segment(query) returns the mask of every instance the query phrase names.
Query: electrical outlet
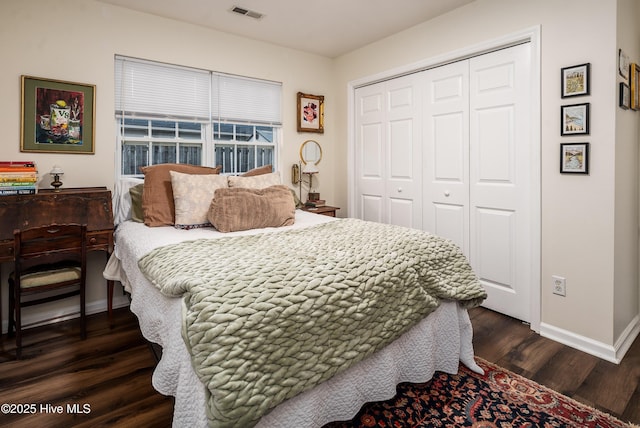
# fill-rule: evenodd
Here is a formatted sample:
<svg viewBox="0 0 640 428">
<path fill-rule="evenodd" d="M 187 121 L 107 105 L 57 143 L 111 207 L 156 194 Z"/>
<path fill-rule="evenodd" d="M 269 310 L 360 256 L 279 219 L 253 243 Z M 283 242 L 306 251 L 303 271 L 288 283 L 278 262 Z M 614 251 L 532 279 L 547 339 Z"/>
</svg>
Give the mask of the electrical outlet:
<svg viewBox="0 0 640 428">
<path fill-rule="evenodd" d="M 554 294 L 562 296 L 566 296 L 566 279 L 563 277 L 554 275 L 552 276 L 553 294 Z"/>
</svg>

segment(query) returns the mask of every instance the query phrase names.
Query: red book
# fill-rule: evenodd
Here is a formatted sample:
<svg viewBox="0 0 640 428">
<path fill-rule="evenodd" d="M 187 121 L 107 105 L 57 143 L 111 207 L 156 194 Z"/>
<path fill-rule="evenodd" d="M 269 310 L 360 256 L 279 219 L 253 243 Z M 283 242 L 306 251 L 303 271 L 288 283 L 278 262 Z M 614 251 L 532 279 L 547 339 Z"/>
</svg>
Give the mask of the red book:
<svg viewBox="0 0 640 428">
<path fill-rule="evenodd" d="M 35 167 L 35 162 L 31 161 L 0 161 L 0 167 Z"/>
</svg>

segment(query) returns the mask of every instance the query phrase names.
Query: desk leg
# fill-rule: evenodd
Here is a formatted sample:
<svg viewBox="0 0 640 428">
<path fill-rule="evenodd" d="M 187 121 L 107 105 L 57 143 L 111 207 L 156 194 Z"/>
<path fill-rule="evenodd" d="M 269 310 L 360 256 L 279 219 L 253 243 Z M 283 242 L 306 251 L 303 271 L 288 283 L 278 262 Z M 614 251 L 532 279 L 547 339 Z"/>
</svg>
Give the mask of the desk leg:
<svg viewBox="0 0 640 428">
<path fill-rule="evenodd" d="M 0 262 L 0 342 L 2 342 L 4 337 L 3 335 L 2 322 L 3 324 L 2 311 L 2 262 Z"/>
<path fill-rule="evenodd" d="M 113 320 L 113 299 L 114 285 L 114 281 L 112 280 L 107 280 L 108 292 L 108 316 L 110 328 L 113 328 L 114 325 Z"/>
</svg>

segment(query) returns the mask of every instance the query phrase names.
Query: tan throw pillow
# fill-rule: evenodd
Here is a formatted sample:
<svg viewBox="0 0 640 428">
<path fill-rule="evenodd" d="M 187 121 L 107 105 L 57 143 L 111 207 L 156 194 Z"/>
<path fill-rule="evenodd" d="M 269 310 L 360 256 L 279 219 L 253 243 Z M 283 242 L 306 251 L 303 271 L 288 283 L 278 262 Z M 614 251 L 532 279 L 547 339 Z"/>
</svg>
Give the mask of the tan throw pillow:
<svg viewBox="0 0 640 428">
<path fill-rule="evenodd" d="M 243 176 L 229 176 L 229 187 L 257 189 L 263 189 L 272 186 L 282 184 L 279 173 L 277 172 L 265 174 L 245 177 Z"/>
<path fill-rule="evenodd" d="M 227 181 L 227 177 L 216 174 L 185 174 L 174 171 L 170 171 L 171 180 L 175 209 L 175 228 L 188 229 L 212 226 L 207 217 L 210 205 L 216 189 L 228 187 Z"/>
<path fill-rule="evenodd" d="M 219 174 L 220 167 L 213 168 L 183 164 L 159 164 L 141 168 L 145 178 L 142 199 L 142 203 L 145 225 L 153 227 L 158 226 L 173 225 L 175 221 L 174 212 L 175 208 L 170 175 L 170 171 L 175 171 L 188 174 Z"/>
<path fill-rule="evenodd" d="M 221 232 L 228 232 L 270 227 L 278 227 L 292 225 L 295 221 L 295 204 L 291 192 L 286 185 L 277 185 L 263 189 L 231 188 L 219 189 L 215 191 L 214 198 L 209 209 L 208 218 L 212 225 Z"/>
<path fill-rule="evenodd" d="M 272 173 L 273 171 L 272 165 L 263 165 L 265 166 L 258 167 L 241 174 L 242 177 L 247 177 Z"/>
<path fill-rule="evenodd" d="M 144 183 L 141 183 L 130 188 L 129 191 L 131 202 L 131 219 L 136 222 L 144 223 L 144 219 L 142 207 L 142 196 Z"/>
</svg>

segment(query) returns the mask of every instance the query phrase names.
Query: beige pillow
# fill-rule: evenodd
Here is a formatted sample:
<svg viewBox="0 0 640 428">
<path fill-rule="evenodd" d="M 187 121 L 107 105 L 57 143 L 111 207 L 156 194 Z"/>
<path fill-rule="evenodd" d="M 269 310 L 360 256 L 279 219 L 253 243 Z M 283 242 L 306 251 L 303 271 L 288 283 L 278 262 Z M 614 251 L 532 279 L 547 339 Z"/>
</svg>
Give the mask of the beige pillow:
<svg viewBox="0 0 640 428">
<path fill-rule="evenodd" d="M 216 189 L 208 214 L 208 219 L 215 228 L 221 232 L 228 232 L 270 227 L 279 227 L 295 224 L 295 203 L 290 189 L 282 184 L 261 189 L 235 188 Z"/>
<path fill-rule="evenodd" d="M 174 212 L 175 208 L 170 175 L 170 171 L 175 171 L 190 174 L 219 174 L 220 167 L 214 168 L 184 164 L 159 164 L 140 168 L 144 175 L 144 185 L 142 199 L 142 204 L 145 224 L 150 227 L 169 225 L 173 225 L 175 221 Z"/>
<path fill-rule="evenodd" d="M 229 176 L 229 187 L 247 188 L 254 189 L 263 189 L 272 186 L 282 184 L 279 173 L 277 172 L 265 174 L 245 177 L 246 176 Z"/>
<path fill-rule="evenodd" d="M 241 174 L 242 177 L 247 177 L 272 173 L 273 171 L 272 165 L 263 165 L 265 166 L 258 167 Z"/>
<path fill-rule="evenodd" d="M 212 226 L 207 217 L 210 205 L 216 189 L 228 187 L 227 181 L 227 177 L 216 174 L 185 174 L 174 171 L 170 171 L 171 180 L 175 209 L 175 228 L 188 229 Z"/>
</svg>

